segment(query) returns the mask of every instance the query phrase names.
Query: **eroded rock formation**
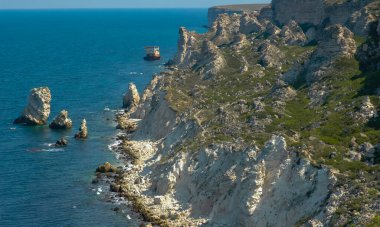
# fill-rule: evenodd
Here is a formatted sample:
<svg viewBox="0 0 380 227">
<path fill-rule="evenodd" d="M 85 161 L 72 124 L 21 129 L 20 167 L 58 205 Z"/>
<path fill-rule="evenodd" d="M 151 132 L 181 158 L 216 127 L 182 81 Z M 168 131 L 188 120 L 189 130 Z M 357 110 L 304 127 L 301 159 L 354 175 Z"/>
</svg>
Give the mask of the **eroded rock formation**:
<svg viewBox="0 0 380 227">
<path fill-rule="evenodd" d="M 123 107 L 125 108 L 129 111 L 134 111 L 140 101 L 140 97 L 137 89 L 134 83 L 130 83 L 129 85 L 128 92 L 124 95 L 123 100 Z"/>
<path fill-rule="evenodd" d="M 87 139 L 88 135 L 87 123 L 85 119 L 83 119 L 80 127 L 79 128 L 79 132 L 76 134 L 75 134 L 74 138 L 77 139 Z"/>
<path fill-rule="evenodd" d="M 39 88 L 35 88 L 31 90 L 28 100 L 28 102 L 27 106 L 22 113 L 21 116 L 14 121 L 15 124 L 22 124 L 20 123 L 31 125 L 41 125 L 46 124 L 47 121 L 50 114 L 50 109 L 51 95 L 50 91 L 48 87 L 41 87 Z"/>
<path fill-rule="evenodd" d="M 68 111 L 64 110 L 62 110 L 55 118 L 51 123 L 49 126 L 50 128 L 55 129 L 67 129 L 72 127 L 72 121 L 68 116 Z"/>
</svg>

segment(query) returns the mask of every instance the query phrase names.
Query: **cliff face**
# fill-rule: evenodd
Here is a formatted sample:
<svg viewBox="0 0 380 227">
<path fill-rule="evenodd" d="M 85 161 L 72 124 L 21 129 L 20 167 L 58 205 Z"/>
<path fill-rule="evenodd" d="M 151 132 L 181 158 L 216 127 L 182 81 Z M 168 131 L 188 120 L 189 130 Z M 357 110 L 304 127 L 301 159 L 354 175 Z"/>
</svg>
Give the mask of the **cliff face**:
<svg viewBox="0 0 380 227">
<path fill-rule="evenodd" d="M 281 0 L 272 0 L 272 7 L 275 14 L 275 19 L 281 24 L 285 24 L 294 19 L 298 23 L 307 26 L 313 25 L 314 26 L 319 26 L 323 24 L 341 24 L 353 28 L 353 31 L 358 34 L 368 34 L 370 23 L 376 21 L 376 17 L 372 16 L 370 12 L 374 2 L 378 2 L 373 0 L 359 0 L 349 1 L 345 0 L 341 1 L 327 0 L 308 0 L 304 1 L 294 0 L 285 1 Z"/>
<path fill-rule="evenodd" d="M 209 8 L 208 13 L 208 17 L 209 27 L 211 27 L 213 22 L 214 22 L 219 15 L 224 14 L 231 15 L 235 14 L 252 13 L 257 13 L 263 8 L 267 6 L 267 4 L 254 4 L 250 5 L 246 4 L 248 5 L 241 5 L 221 6 L 217 6 Z"/>
<path fill-rule="evenodd" d="M 119 151 L 130 159 L 135 166 L 117 178 L 121 189 L 120 195 L 129 198 L 146 220 L 162 226 L 294 226 L 362 225 L 376 223 L 379 203 L 380 141 L 379 115 L 380 105 L 379 97 L 380 89 L 378 59 L 380 59 L 377 9 L 372 5 L 378 1 L 317 1 L 275 0 L 272 8 L 265 8 L 255 13 L 224 14 L 218 15 L 207 33 L 200 35 L 180 27 L 177 53 L 174 59 L 174 67 L 153 78 L 135 109 L 128 113 L 131 118 L 140 118 L 136 131 L 125 137 L 119 147 Z M 368 30 L 357 29 L 371 20 Z"/>
</svg>

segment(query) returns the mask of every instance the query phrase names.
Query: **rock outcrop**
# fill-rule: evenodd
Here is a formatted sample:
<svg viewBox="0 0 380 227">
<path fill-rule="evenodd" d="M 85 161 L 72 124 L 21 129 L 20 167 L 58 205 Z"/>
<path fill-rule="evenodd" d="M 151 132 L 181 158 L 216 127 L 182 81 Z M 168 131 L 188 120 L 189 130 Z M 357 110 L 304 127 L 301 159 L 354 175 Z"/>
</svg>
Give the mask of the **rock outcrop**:
<svg viewBox="0 0 380 227">
<path fill-rule="evenodd" d="M 68 145 L 68 141 L 64 138 L 60 138 L 62 139 L 57 140 L 55 144 L 55 147 L 63 147 Z"/>
<path fill-rule="evenodd" d="M 211 27 L 213 23 L 218 17 L 219 15 L 224 14 L 231 15 L 236 14 L 253 13 L 257 14 L 261 10 L 267 6 L 269 5 L 265 4 L 247 4 L 245 5 L 241 5 L 221 6 L 217 6 L 209 8 L 208 13 L 208 23 L 209 27 Z"/>
<path fill-rule="evenodd" d="M 198 52 L 197 39 L 194 33 L 189 31 L 186 28 L 183 27 L 179 28 L 179 34 L 177 52 L 173 60 L 174 64 L 179 67 L 192 67 L 195 63 L 195 58 L 198 57 Z"/>
<path fill-rule="evenodd" d="M 280 33 L 280 36 L 285 43 L 289 45 L 302 45 L 306 44 L 307 40 L 307 38 L 302 29 L 294 20 L 291 20 L 288 24 L 283 27 Z"/>
<path fill-rule="evenodd" d="M 128 92 L 124 95 L 123 100 L 123 108 L 125 108 L 129 111 L 134 111 L 140 101 L 140 97 L 137 89 L 134 83 L 130 83 L 129 85 Z"/>
<path fill-rule="evenodd" d="M 50 91 L 48 87 L 41 87 L 39 88 L 35 88 L 31 90 L 28 100 L 27 106 L 22 113 L 21 116 L 14 121 L 15 124 L 39 125 L 47 124 L 46 123 L 50 114 L 50 109 L 51 95 Z"/>
<path fill-rule="evenodd" d="M 199 68 L 201 72 L 205 75 L 205 78 L 208 78 L 217 75 L 223 68 L 226 64 L 225 60 L 223 56 L 219 50 L 217 46 L 216 46 L 210 41 L 205 40 L 203 43 L 201 50 L 201 57 L 198 62 L 199 63 L 201 67 Z"/>
<path fill-rule="evenodd" d="M 85 119 L 83 119 L 80 127 L 79 128 L 79 132 L 76 134 L 75 134 L 74 138 L 77 139 L 87 139 L 88 135 L 87 123 Z"/>
<path fill-rule="evenodd" d="M 260 60 L 260 64 L 265 67 L 272 67 L 281 68 L 282 64 L 282 60 L 284 59 L 285 55 L 281 52 L 279 48 L 267 41 L 268 42 L 264 42 L 259 48 L 260 54 L 261 52 Z"/>
<path fill-rule="evenodd" d="M 104 163 L 104 164 L 99 166 L 96 170 L 96 172 L 102 173 L 117 172 L 117 168 L 113 166 L 108 162 Z"/>
<path fill-rule="evenodd" d="M 272 0 L 272 6 L 275 18 L 280 24 L 287 24 L 289 21 L 294 20 L 298 23 L 307 26 L 315 26 L 339 24 L 352 28 L 353 32 L 360 35 L 368 34 L 370 28 L 370 24 L 375 21 L 373 16 L 366 7 L 371 7 L 372 3 L 376 2 L 376 0 L 355 0 L 351 1 L 347 0 L 338 1 L 330 0 L 305 0 L 301 2 L 298 0 Z"/>
<path fill-rule="evenodd" d="M 201 72 L 206 76 L 203 78 L 209 78 L 218 73 L 225 65 L 225 61 L 223 56 L 219 49 L 214 42 L 209 41 L 205 36 L 195 35 L 195 33 L 187 31 L 185 28 L 181 27 L 179 30 L 178 50 L 172 62 L 180 69 L 191 69 L 196 70 Z"/>
<path fill-rule="evenodd" d="M 351 58 L 355 55 L 357 48 L 353 33 L 345 27 L 337 24 L 328 27 L 324 29 L 323 33 L 319 35 L 318 40 L 318 46 L 317 50 L 313 53 L 307 66 L 306 80 L 310 83 L 314 81 L 320 81 L 325 75 L 332 63 L 337 60 L 343 58 Z"/>
<path fill-rule="evenodd" d="M 356 52 L 357 47 L 354 38 L 354 34 L 350 30 L 343 26 L 336 24 L 338 25 L 333 25 L 326 28 L 320 36 L 318 53 L 321 58 L 322 56 L 331 58 L 342 57 L 353 57 Z"/>
<path fill-rule="evenodd" d="M 365 123 L 374 118 L 378 116 L 377 111 L 375 107 L 368 96 L 366 96 L 362 102 L 360 107 L 356 113 L 355 112 L 355 117 L 358 122 Z"/>
<path fill-rule="evenodd" d="M 51 123 L 49 126 L 50 128 L 55 129 L 67 129 L 72 127 L 72 121 L 68 116 L 68 111 L 64 110 L 62 110 L 59 114 L 59 115 L 55 117 L 55 118 Z"/>
</svg>

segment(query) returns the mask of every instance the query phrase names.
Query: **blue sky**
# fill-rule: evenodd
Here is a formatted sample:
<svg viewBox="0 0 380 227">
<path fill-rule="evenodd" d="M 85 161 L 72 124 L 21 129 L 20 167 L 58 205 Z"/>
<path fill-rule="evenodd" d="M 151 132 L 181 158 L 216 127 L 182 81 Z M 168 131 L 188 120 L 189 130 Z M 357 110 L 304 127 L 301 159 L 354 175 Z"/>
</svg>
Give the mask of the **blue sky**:
<svg viewBox="0 0 380 227">
<path fill-rule="evenodd" d="M 20 8 L 24 9 L 37 8 L 169 8 L 184 8 L 182 7 L 203 8 L 217 5 L 232 4 L 262 3 L 271 2 L 268 0 L 201 0 L 0 0 L 0 9 L 16 9 Z"/>
</svg>

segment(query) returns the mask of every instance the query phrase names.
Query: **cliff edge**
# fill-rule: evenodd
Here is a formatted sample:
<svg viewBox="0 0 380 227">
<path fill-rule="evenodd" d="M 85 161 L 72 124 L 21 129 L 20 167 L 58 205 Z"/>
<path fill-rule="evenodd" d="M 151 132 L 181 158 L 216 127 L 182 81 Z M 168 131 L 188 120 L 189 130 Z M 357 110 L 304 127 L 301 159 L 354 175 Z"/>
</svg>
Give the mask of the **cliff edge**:
<svg viewBox="0 0 380 227">
<path fill-rule="evenodd" d="M 145 90 L 139 102 L 125 116 L 137 121 L 136 130 L 120 137 L 121 141 L 116 150 L 132 164 L 131 168 L 119 174 L 116 179 L 119 196 L 128 198 L 137 212 L 141 213 L 145 221 L 162 226 L 363 226 L 375 226 L 379 225 L 380 185 L 380 128 L 379 124 L 380 96 L 379 64 L 380 54 L 379 1 L 340 1 L 324 0 L 312 1 L 274 0 L 271 5 L 257 10 L 220 13 L 214 7 L 209 32 L 200 35 L 183 28 L 179 30 L 178 51 L 173 60 L 172 69 L 155 76 Z"/>
</svg>

